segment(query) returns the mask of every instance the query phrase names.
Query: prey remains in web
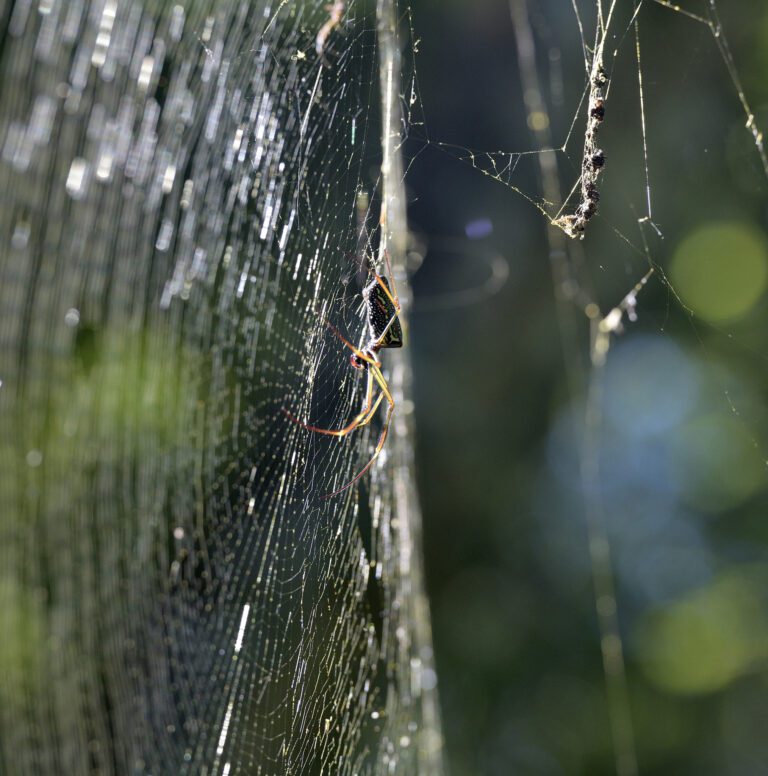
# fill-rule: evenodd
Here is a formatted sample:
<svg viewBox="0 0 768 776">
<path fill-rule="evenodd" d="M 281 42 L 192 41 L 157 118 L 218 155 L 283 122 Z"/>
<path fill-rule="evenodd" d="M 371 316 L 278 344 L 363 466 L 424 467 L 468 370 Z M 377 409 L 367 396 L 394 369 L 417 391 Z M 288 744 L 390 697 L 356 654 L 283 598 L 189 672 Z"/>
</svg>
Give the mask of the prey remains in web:
<svg viewBox="0 0 768 776">
<path fill-rule="evenodd" d="M 362 292 L 366 312 L 369 340 L 363 347 L 357 348 L 328 321 L 324 322 L 344 345 L 351 350 L 350 361 L 352 367 L 365 372 L 367 379 L 365 397 L 362 410 L 342 429 L 325 429 L 303 422 L 283 407 L 283 412 L 290 420 L 311 432 L 338 437 L 346 437 L 357 429 L 369 424 L 376 414 L 382 401 L 386 399 L 388 405 L 385 420 L 373 454 L 368 462 L 354 478 L 341 487 L 322 498 L 327 499 L 342 493 L 360 480 L 372 466 L 384 447 L 393 413 L 396 405 L 382 371 L 382 363 L 378 355 L 381 350 L 387 348 L 400 348 L 403 344 L 403 333 L 399 318 L 401 308 L 388 255 L 384 253 L 389 278 L 377 274 L 374 270 L 369 270 L 372 277 Z M 379 393 L 374 400 L 376 389 Z"/>
<path fill-rule="evenodd" d="M 587 129 L 586 128 L 580 182 L 580 201 L 574 213 L 556 218 L 553 223 L 563 229 L 569 237 L 582 239 L 588 222 L 597 212 L 600 197 L 598 189 L 598 178 L 605 165 L 605 153 L 597 146 L 597 134 L 605 116 L 605 90 L 608 79 L 601 62 L 602 52 L 599 60 L 596 56 L 590 83 Z"/>
</svg>

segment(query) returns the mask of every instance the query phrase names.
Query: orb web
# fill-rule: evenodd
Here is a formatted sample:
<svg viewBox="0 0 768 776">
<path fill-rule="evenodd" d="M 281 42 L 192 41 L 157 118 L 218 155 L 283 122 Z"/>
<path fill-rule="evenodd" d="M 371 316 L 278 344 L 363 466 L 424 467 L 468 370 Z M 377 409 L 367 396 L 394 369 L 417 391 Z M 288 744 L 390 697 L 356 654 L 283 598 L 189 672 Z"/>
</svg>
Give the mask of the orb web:
<svg viewBox="0 0 768 776">
<path fill-rule="evenodd" d="M 360 287 L 380 258 L 382 120 L 380 70 L 387 64 L 376 30 L 395 12 L 390 4 L 283 2 L 120 3 L 115 0 L 36 4 L 20 0 L 4 16 L 1 173 L 9 204 L 2 209 L 1 291 L 2 347 L 3 568 L 0 585 L 8 681 L 0 692 L 0 764 L 6 773 L 437 773 L 440 747 L 428 622 L 418 554 L 418 521 L 409 459 L 408 364 L 401 355 L 384 366 L 401 410 L 384 452 L 365 481 L 332 499 L 322 498 L 354 475 L 371 455 L 382 418 L 344 440 L 321 438 L 289 420 L 283 409 L 331 429 L 346 424 L 362 402 L 361 382 L 326 319 L 357 344 L 366 332 Z"/>
</svg>

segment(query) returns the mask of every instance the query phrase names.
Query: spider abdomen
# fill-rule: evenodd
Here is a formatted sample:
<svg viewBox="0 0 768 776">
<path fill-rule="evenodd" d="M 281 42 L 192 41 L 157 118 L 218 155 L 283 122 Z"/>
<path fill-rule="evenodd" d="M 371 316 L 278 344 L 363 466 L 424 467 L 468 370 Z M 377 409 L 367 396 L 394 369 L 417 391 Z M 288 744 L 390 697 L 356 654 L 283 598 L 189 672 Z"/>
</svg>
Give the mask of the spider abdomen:
<svg viewBox="0 0 768 776">
<path fill-rule="evenodd" d="M 402 327 L 398 318 L 398 311 L 393 303 L 387 278 L 383 277 L 379 280 L 375 280 L 365 288 L 364 293 L 367 309 L 368 325 L 372 341 L 378 341 L 381 337 L 380 348 L 397 348 L 402 347 L 403 343 Z M 382 286 L 386 286 L 386 291 Z"/>
</svg>

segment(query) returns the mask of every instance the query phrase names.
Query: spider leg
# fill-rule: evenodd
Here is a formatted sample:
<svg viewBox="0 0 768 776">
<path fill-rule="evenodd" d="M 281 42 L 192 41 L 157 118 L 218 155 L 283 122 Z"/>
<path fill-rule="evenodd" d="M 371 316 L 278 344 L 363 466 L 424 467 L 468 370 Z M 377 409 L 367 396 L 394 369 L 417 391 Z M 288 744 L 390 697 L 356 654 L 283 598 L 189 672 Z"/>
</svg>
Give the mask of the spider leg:
<svg viewBox="0 0 768 776">
<path fill-rule="evenodd" d="M 386 286 L 378 275 L 376 275 L 376 279 L 383 288 L 398 313 L 400 312 L 399 298 L 398 298 L 395 281 L 388 252 L 385 249 L 384 256 L 389 278 L 392 286 L 391 291 Z"/>
<path fill-rule="evenodd" d="M 328 321 L 325 321 L 326 324 L 337 337 L 360 359 L 373 366 L 380 366 L 380 362 L 376 359 L 366 354 L 358 348 L 351 344 L 339 331 L 335 326 Z"/>
<path fill-rule="evenodd" d="M 338 1 L 326 4 L 324 8 L 329 14 L 329 18 L 323 25 L 318 32 L 315 43 L 316 52 L 324 66 L 330 68 L 331 66 L 325 55 L 325 51 L 331 34 L 341 25 L 345 8 L 345 2 Z"/>
<path fill-rule="evenodd" d="M 377 408 L 383 396 L 387 399 L 388 405 L 386 418 L 378 441 L 374 452 L 370 460 L 360 472 L 349 482 L 340 488 L 323 497 L 323 500 L 331 498 L 346 490 L 356 483 L 373 465 L 383 448 L 387 438 L 391 418 L 395 407 L 395 403 L 388 388 L 386 381 L 378 367 L 372 367 L 368 370 L 373 373 L 374 378 L 379 385 L 382 391 L 376 403 Z M 372 412 L 366 421 L 367 423 L 373 416 Z"/>
<path fill-rule="evenodd" d="M 373 402 L 373 377 L 369 368 L 366 392 L 366 398 L 363 410 L 346 426 L 338 430 L 326 429 L 304 423 L 283 407 L 282 412 L 291 420 L 295 423 L 310 431 L 322 434 L 339 437 L 344 437 L 356 429 L 369 423 L 379 406 L 385 394 L 381 393 L 375 402 Z"/>
<path fill-rule="evenodd" d="M 387 382 L 378 366 L 370 367 L 369 369 L 381 389 L 383 394 L 386 398 L 391 409 L 394 409 L 395 402 L 389 390 Z"/>
<path fill-rule="evenodd" d="M 337 430 L 331 429 L 325 429 L 307 424 L 299 420 L 289 412 L 287 410 L 283 410 L 287 417 L 299 425 L 308 430 L 313 432 L 336 437 L 345 437 L 353 431 L 368 424 L 374 416 L 385 394 L 379 394 L 372 407 L 366 409 L 353 419 L 353 421 L 345 427 Z"/>
<path fill-rule="evenodd" d="M 391 265 L 387 254 L 385 252 L 386 263 L 392 286 L 391 291 L 390 289 L 382 276 L 378 275 L 375 271 L 371 270 L 371 273 L 384 292 L 396 311 L 395 318 L 401 309 L 395 285 L 394 276 L 391 269 Z"/>
</svg>

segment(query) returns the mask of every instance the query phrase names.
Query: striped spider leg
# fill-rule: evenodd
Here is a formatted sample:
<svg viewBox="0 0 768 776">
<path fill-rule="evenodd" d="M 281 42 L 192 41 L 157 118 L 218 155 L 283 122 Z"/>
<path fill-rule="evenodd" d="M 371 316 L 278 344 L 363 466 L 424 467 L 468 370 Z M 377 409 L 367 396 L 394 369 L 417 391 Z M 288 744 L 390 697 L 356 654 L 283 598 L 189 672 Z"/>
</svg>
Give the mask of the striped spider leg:
<svg viewBox="0 0 768 776">
<path fill-rule="evenodd" d="M 363 290 L 363 298 L 366 306 L 369 340 L 363 348 L 357 348 L 342 335 L 329 321 L 325 323 L 351 352 L 350 363 L 356 369 L 366 371 L 367 377 L 365 400 L 361 412 L 347 425 L 340 429 L 325 429 L 302 422 L 288 411 L 283 409 L 288 418 L 309 431 L 343 438 L 355 430 L 368 424 L 374 417 L 382 401 L 386 399 L 388 405 L 385 421 L 372 457 L 359 473 L 350 481 L 323 498 L 330 498 L 344 491 L 353 485 L 370 469 L 382 450 L 386 441 L 392 415 L 396 405 L 382 371 L 378 354 L 381 349 L 403 347 L 402 328 L 398 317 L 401 309 L 388 257 L 386 257 L 387 268 L 392 280 L 391 288 L 388 279 L 372 272 L 373 278 Z M 379 393 L 374 401 L 374 392 L 378 387 Z"/>
</svg>

